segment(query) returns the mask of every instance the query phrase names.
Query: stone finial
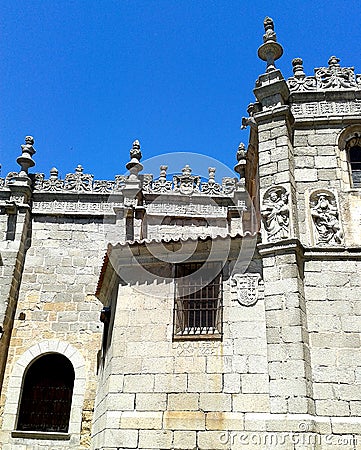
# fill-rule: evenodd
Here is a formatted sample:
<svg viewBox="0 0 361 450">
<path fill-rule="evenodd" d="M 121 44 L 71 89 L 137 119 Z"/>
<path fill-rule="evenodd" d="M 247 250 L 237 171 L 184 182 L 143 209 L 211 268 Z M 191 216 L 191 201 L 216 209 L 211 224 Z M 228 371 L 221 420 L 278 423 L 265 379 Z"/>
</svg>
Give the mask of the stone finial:
<svg viewBox="0 0 361 450">
<path fill-rule="evenodd" d="M 246 155 L 246 151 L 244 143 L 241 142 L 238 147 L 238 149 L 236 155 L 237 161 L 240 161 L 241 159 L 245 159 Z"/>
<path fill-rule="evenodd" d="M 236 155 L 237 161 L 237 163 L 234 168 L 234 171 L 239 174 L 241 180 L 245 178 L 246 152 L 245 145 L 241 142 L 238 147 Z"/>
<path fill-rule="evenodd" d="M 210 167 L 208 169 L 209 176 L 208 183 L 210 184 L 214 184 L 215 182 L 215 176 L 216 168 Z"/>
<path fill-rule="evenodd" d="M 28 175 L 28 170 L 29 168 L 34 166 L 35 164 L 34 159 L 33 161 L 32 157 L 36 152 L 36 151 L 33 146 L 34 142 L 34 138 L 31 136 L 26 136 L 25 139 L 25 144 L 21 145 L 22 151 L 22 155 L 17 158 L 17 163 L 21 166 L 21 170 L 18 176 L 23 177 L 27 177 Z"/>
<path fill-rule="evenodd" d="M 54 167 L 50 169 L 50 180 L 57 180 L 58 178 L 58 169 Z"/>
<path fill-rule="evenodd" d="M 132 145 L 132 149 L 130 151 L 130 158 L 132 159 L 134 158 L 138 160 L 139 162 L 142 157 L 141 148 L 140 144 L 138 140 L 135 140 Z"/>
<path fill-rule="evenodd" d="M 132 147 L 130 151 L 130 160 L 126 165 L 127 170 L 129 170 L 130 174 L 128 179 L 130 182 L 134 182 L 138 181 L 138 173 L 143 169 L 143 165 L 139 162 L 142 157 L 141 148 L 140 144 L 138 140 L 135 140 L 132 145 Z"/>
<path fill-rule="evenodd" d="M 75 173 L 83 173 L 84 168 L 79 164 L 75 169 Z"/>
<path fill-rule="evenodd" d="M 166 180 L 167 171 L 168 167 L 167 165 L 161 165 L 160 168 L 160 173 L 159 180 L 164 181 Z"/>
<path fill-rule="evenodd" d="M 276 39 L 276 34 L 274 31 L 274 24 L 273 19 L 267 16 L 267 18 L 266 16 L 263 23 L 264 25 L 265 33 L 263 36 L 263 42 L 265 43 L 271 41 L 272 41 L 276 42 L 277 38 Z"/>
<path fill-rule="evenodd" d="M 192 171 L 192 170 L 188 164 L 182 169 L 182 174 L 185 175 L 191 175 Z"/>
<path fill-rule="evenodd" d="M 329 66 L 330 68 L 333 67 L 340 67 L 340 63 L 339 65 L 340 59 L 335 56 L 331 56 L 329 60 L 328 61 Z"/>
<path fill-rule="evenodd" d="M 298 78 L 304 78 L 305 76 L 305 74 L 303 66 L 303 60 L 300 58 L 295 58 L 292 60 L 293 72 L 295 77 Z"/>
<path fill-rule="evenodd" d="M 274 23 L 272 19 L 267 16 L 264 20 L 264 24 L 265 34 L 263 35 L 263 39 L 264 43 L 260 46 L 258 50 L 258 54 L 259 58 L 267 62 L 267 66 L 266 73 L 270 72 L 275 70 L 275 61 L 281 57 L 283 53 L 283 49 L 281 45 L 277 41 L 276 34 L 274 31 Z"/>
</svg>

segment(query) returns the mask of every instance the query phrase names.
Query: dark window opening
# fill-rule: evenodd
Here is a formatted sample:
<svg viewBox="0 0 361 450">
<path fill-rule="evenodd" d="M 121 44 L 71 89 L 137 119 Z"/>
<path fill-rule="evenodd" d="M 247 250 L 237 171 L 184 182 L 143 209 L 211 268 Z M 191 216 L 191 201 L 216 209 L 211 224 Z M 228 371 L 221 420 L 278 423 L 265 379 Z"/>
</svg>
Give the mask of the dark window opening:
<svg viewBox="0 0 361 450">
<path fill-rule="evenodd" d="M 71 362 L 63 355 L 54 353 L 42 356 L 31 364 L 25 376 L 20 406 L 17 429 L 23 431 L 62 432 L 68 432 L 75 373 Z"/>
<path fill-rule="evenodd" d="M 100 317 L 100 321 L 104 324 L 103 334 L 102 341 L 102 355 L 104 359 L 106 353 L 108 342 L 109 327 L 110 323 L 111 313 L 111 308 L 109 307 L 104 307 L 101 311 Z"/>
<path fill-rule="evenodd" d="M 349 159 L 350 163 L 353 186 L 357 188 L 361 187 L 361 148 L 358 144 L 349 148 Z"/>
<path fill-rule="evenodd" d="M 188 264 L 181 264 L 176 266 L 176 293 L 174 313 L 174 337 L 182 337 L 189 336 L 201 338 L 217 337 L 221 338 L 222 312 L 222 301 L 221 270 L 219 263 L 190 263 Z"/>
<path fill-rule="evenodd" d="M 9 214 L 8 216 L 7 223 L 6 236 L 6 240 L 11 240 L 11 241 L 15 240 L 16 228 L 17 219 L 17 215 L 15 214 Z"/>
</svg>

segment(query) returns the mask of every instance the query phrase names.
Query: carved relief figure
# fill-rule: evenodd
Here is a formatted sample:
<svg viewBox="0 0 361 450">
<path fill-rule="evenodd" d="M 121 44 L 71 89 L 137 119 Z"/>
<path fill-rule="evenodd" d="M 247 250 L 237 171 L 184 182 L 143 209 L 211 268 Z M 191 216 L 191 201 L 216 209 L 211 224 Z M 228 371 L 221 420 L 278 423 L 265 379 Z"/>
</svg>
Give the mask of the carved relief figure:
<svg viewBox="0 0 361 450">
<path fill-rule="evenodd" d="M 272 188 L 265 194 L 261 211 L 264 226 L 267 236 L 268 242 L 272 242 L 281 239 L 289 238 L 289 217 L 288 194 L 283 186 L 278 188 Z"/>
<path fill-rule="evenodd" d="M 339 217 L 335 196 L 329 191 L 323 191 L 312 194 L 310 200 L 311 214 L 317 235 L 317 244 L 338 244 L 342 243 L 343 235 L 340 224 L 338 219 Z"/>
</svg>

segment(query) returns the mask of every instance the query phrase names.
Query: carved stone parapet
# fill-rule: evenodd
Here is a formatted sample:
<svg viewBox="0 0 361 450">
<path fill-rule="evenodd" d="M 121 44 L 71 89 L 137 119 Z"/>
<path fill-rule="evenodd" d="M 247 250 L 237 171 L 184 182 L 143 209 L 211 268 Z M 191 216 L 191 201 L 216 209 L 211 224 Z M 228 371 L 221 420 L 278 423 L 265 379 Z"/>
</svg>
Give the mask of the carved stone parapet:
<svg viewBox="0 0 361 450">
<path fill-rule="evenodd" d="M 97 193 L 102 194 L 119 192 L 123 190 L 126 181 L 126 177 L 122 175 L 117 175 L 114 181 L 110 180 L 94 180 L 94 176 L 90 174 L 84 174 L 82 166 L 78 165 L 74 173 L 66 174 L 64 181 L 58 177 L 58 171 L 55 167 L 50 170 L 50 175 L 49 179 L 45 179 L 44 174 L 40 173 L 36 173 L 34 176 L 34 181 L 33 185 L 34 191 L 47 192 L 80 193 Z M 11 180 L 14 176 L 10 173 L 7 177 Z"/>
<path fill-rule="evenodd" d="M 361 75 L 355 75 L 354 71 L 354 67 L 341 67 L 339 63 L 339 58 L 332 56 L 328 62 L 328 67 L 314 68 L 314 76 L 305 76 L 302 65 L 302 61 L 300 58 L 293 60 L 294 68 L 294 76 L 288 79 L 287 83 L 291 92 L 301 92 L 314 91 L 356 89 L 361 89 Z M 297 65 L 297 61 L 301 61 L 301 65 Z"/>
</svg>

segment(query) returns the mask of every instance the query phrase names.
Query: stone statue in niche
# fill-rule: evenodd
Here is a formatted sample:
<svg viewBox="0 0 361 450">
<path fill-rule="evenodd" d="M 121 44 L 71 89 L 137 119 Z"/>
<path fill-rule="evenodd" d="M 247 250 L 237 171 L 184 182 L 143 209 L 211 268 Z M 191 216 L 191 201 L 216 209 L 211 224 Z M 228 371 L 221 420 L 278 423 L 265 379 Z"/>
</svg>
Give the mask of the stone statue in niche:
<svg viewBox="0 0 361 450">
<path fill-rule="evenodd" d="M 311 214 L 313 221 L 317 239 L 317 244 L 341 244 L 343 240 L 343 235 L 339 220 L 339 215 L 335 197 L 334 194 L 328 191 L 317 191 L 311 195 L 310 200 Z"/>
<path fill-rule="evenodd" d="M 267 191 L 264 196 L 261 211 L 262 218 L 267 237 L 268 242 L 272 242 L 289 237 L 289 210 L 288 193 L 284 187 L 273 187 Z"/>
<path fill-rule="evenodd" d="M 255 305 L 260 296 L 259 288 L 260 280 L 260 274 L 234 274 L 231 279 L 231 293 L 236 294 L 236 299 L 240 305 L 245 306 L 251 306 Z"/>
</svg>

